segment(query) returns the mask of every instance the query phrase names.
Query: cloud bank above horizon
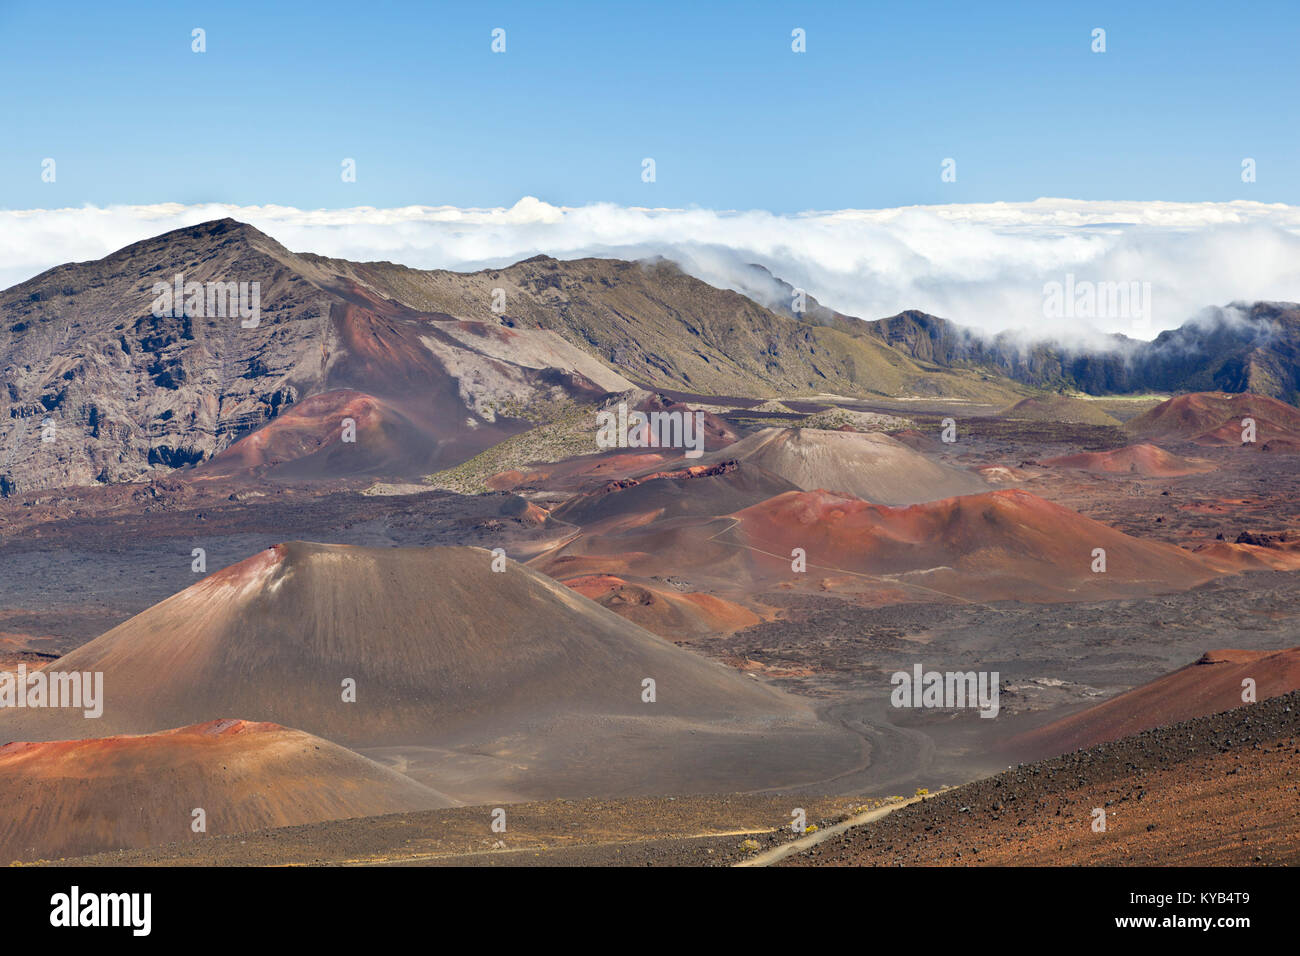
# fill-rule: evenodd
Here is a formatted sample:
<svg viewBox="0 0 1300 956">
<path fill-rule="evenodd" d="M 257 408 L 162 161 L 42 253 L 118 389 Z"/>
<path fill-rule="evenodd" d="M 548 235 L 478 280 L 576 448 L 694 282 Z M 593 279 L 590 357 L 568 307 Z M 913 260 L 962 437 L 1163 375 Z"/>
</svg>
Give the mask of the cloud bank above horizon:
<svg viewBox="0 0 1300 956">
<path fill-rule="evenodd" d="M 355 260 L 389 260 L 417 268 L 472 269 L 498 267 L 541 253 L 561 258 L 600 256 L 636 259 L 663 255 L 704 281 L 751 295 L 767 304 L 785 293 L 772 283 L 755 282 L 754 262 L 840 312 L 872 320 L 914 308 L 988 332 L 1011 330 L 1072 341 L 1091 333 L 1120 332 L 1144 339 L 1181 324 L 1207 307 L 1261 300 L 1300 301 L 1300 207 L 1250 202 L 1194 203 L 1041 199 L 1032 202 L 925 206 L 780 215 L 765 212 L 643 208 L 601 204 L 559 208 L 528 196 L 508 208 L 407 207 L 301 210 L 290 207 L 168 204 L 47 210 L 0 210 L 0 287 L 9 287 L 63 262 L 95 259 L 152 235 L 226 216 L 250 223 L 292 250 Z M 1067 316 L 1045 306 L 1047 284 L 1149 283 L 1149 308 L 1092 317 Z"/>
</svg>

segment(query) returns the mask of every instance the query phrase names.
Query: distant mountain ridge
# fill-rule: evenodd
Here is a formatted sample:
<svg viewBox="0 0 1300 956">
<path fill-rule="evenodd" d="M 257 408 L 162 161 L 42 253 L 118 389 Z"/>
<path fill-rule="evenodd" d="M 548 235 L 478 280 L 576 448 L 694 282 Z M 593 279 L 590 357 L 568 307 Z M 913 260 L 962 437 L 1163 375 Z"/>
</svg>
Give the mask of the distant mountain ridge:
<svg viewBox="0 0 1300 956">
<path fill-rule="evenodd" d="M 1049 341 L 1028 342 L 1020 335 L 1005 332 L 989 338 L 952 322 L 913 310 L 866 324 L 883 341 L 918 360 L 948 368 L 971 367 L 997 372 L 1019 382 L 1039 387 L 1074 389 L 1091 394 L 1117 394 L 1138 392 L 1249 391 L 1295 403 L 1300 396 L 1300 304 L 1259 302 L 1209 309 L 1178 328 L 1163 332 L 1149 342 L 1118 335 L 1107 336 L 1109 348 L 1084 350 Z"/>
<path fill-rule="evenodd" d="M 805 323 L 835 329 L 858 337 L 864 332 L 917 361 L 945 369 L 966 368 L 999 375 L 1038 388 L 1079 390 L 1093 395 L 1141 392 L 1250 391 L 1296 404 L 1300 396 L 1300 304 L 1278 302 L 1234 303 L 1226 307 L 1213 307 L 1148 342 L 1118 334 L 1102 335 L 1100 347 L 1084 348 L 1046 338 L 1032 339 L 1027 333 L 1006 331 L 993 335 L 915 309 L 879 320 L 859 319 L 825 306 L 805 293 L 800 312 L 792 307 L 799 290 L 761 266 L 753 263 L 737 282 L 746 294 L 775 311 Z"/>
<path fill-rule="evenodd" d="M 1300 395 L 1300 306 L 1272 302 L 1211 311 L 1149 343 L 1113 336 L 1113 350 L 1081 351 L 1004 334 L 989 338 L 944 319 L 913 311 L 871 322 L 837 312 L 755 264 L 739 283 L 755 298 L 693 278 L 672 262 L 534 257 L 507 267 L 466 273 L 414 269 L 388 262 L 361 263 L 293 252 L 248 224 L 226 219 L 180 229 L 126 247 L 96 261 L 61 265 L 0 293 L 0 496 L 46 487 L 139 480 L 152 472 L 199 465 L 217 472 L 287 469 L 298 477 L 366 475 L 409 479 L 457 464 L 567 409 L 636 387 L 707 395 L 770 398 L 833 394 L 861 397 L 945 397 L 1007 407 L 1040 388 L 1092 392 L 1248 390 L 1294 402 Z M 250 327 L 228 312 L 155 310 L 155 284 L 169 285 L 184 282 L 257 285 L 260 315 Z M 314 399 L 265 436 L 261 430 L 308 399 Z"/>
</svg>

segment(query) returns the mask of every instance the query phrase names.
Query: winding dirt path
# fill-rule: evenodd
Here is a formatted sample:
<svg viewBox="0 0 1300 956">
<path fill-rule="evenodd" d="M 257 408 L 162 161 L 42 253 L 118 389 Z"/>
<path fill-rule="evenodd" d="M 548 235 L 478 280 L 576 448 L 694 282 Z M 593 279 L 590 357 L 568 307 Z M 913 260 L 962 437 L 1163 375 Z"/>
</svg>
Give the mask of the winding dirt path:
<svg viewBox="0 0 1300 956">
<path fill-rule="evenodd" d="M 762 852 L 753 857 L 734 864 L 735 867 L 765 867 L 820 843 L 851 828 L 883 818 L 898 809 L 922 801 L 932 795 L 917 796 L 854 816 L 844 821 L 800 838 Z"/>
</svg>

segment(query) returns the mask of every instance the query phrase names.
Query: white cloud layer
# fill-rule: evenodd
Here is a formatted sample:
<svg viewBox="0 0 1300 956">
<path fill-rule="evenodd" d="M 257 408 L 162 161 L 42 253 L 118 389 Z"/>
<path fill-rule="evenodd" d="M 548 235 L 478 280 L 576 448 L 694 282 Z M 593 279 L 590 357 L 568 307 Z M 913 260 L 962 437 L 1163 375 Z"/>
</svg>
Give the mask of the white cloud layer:
<svg viewBox="0 0 1300 956">
<path fill-rule="evenodd" d="M 563 259 L 590 255 L 638 258 L 661 255 L 675 260 L 704 281 L 762 296 L 746 264 L 757 263 L 833 308 L 865 318 L 880 318 L 912 307 L 988 331 L 1015 329 L 1072 339 L 1093 329 L 1146 337 L 1178 325 L 1206 306 L 1257 300 L 1300 301 L 1300 207 L 1239 201 L 1229 203 L 1107 202 L 1064 200 L 814 212 L 792 215 L 688 209 L 631 208 L 605 204 L 560 208 L 527 196 L 510 208 L 407 207 L 306 210 L 278 206 L 164 205 L 0 212 L 0 287 L 7 287 L 63 262 L 98 258 L 127 244 L 179 227 L 228 216 L 253 224 L 291 249 L 356 260 L 390 260 L 421 268 L 469 269 L 502 265 L 543 252 Z M 1068 274 L 1077 283 L 1150 283 L 1150 315 L 1051 316 L 1045 310 L 1045 284 L 1066 283 Z"/>
</svg>

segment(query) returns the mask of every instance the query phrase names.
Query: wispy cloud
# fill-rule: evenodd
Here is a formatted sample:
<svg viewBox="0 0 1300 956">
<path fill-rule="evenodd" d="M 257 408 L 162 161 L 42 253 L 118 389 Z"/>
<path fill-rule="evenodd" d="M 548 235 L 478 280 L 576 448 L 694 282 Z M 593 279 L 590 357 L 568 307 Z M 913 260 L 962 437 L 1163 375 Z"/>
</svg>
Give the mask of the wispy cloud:
<svg viewBox="0 0 1300 956">
<path fill-rule="evenodd" d="M 0 211 L 0 285 L 9 286 L 62 262 L 97 258 L 135 241 L 178 227 L 227 216 L 251 223 L 292 249 L 357 260 L 387 259 L 416 267 L 462 269 L 498 266 L 540 253 L 566 258 L 591 255 L 636 258 L 665 255 L 707 282 L 761 295 L 747 266 L 756 263 L 836 309 L 872 319 L 913 307 L 989 331 L 1009 329 L 1072 337 L 1087 331 L 1117 331 L 1144 337 L 1177 326 L 1204 307 L 1239 300 L 1300 300 L 1300 207 L 1254 203 L 1098 202 L 1046 199 L 1029 202 L 850 210 L 781 215 L 764 212 L 634 208 L 605 204 L 558 208 L 528 196 L 509 208 L 424 207 L 305 210 L 274 206 L 181 205 Z M 1150 315 L 1048 316 L 1044 308 L 1044 285 L 1071 277 L 1082 283 L 1150 283 Z"/>
</svg>

